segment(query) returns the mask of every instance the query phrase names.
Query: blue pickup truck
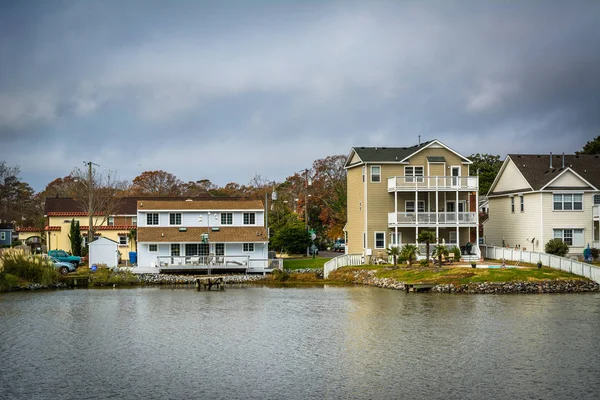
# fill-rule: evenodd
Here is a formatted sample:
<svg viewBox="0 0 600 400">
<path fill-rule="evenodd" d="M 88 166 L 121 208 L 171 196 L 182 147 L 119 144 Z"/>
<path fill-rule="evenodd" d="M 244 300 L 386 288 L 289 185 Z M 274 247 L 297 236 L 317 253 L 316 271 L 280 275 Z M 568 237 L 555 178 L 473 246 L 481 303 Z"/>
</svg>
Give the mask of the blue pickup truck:
<svg viewBox="0 0 600 400">
<path fill-rule="evenodd" d="M 49 257 L 53 257 L 62 262 L 67 262 L 72 264 L 76 267 L 78 267 L 81 263 L 81 257 L 71 255 L 63 250 L 51 250 L 47 253 Z"/>
</svg>

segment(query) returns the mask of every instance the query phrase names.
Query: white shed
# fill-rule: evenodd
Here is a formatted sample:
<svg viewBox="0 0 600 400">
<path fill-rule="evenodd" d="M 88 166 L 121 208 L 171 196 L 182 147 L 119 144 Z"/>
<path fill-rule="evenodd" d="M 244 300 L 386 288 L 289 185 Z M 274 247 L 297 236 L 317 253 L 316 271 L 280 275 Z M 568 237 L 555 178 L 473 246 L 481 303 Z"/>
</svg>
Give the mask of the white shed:
<svg viewBox="0 0 600 400">
<path fill-rule="evenodd" d="M 89 244 L 89 263 L 90 267 L 94 265 L 103 264 L 110 268 L 118 267 L 118 249 L 119 243 L 104 237 L 100 237 Z"/>
</svg>

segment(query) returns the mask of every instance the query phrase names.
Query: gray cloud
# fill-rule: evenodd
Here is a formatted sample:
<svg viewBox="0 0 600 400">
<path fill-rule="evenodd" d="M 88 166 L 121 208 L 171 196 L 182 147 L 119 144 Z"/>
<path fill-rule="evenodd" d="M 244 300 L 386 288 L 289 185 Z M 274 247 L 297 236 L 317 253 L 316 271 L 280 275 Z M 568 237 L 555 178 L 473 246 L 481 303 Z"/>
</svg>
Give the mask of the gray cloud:
<svg viewBox="0 0 600 400">
<path fill-rule="evenodd" d="M 595 48 L 600 38 L 600 3 L 591 2 L 293 2 L 130 2 L 61 2 L 39 5 L 14 3 L 0 5 L 0 134 L 3 160 L 21 166 L 23 178 L 37 189 L 90 159 L 130 180 L 145 170 L 164 169 L 184 180 L 210 179 L 221 186 L 231 181 L 247 183 L 256 172 L 276 181 L 310 165 L 315 159 L 335 154 L 347 154 L 351 146 L 370 145 L 403 146 L 436 137 L 465 155 L 480 152 L 504 155 L 510 152 L 574 152 L 600 132 L 600 54 Z"/>
</svg>

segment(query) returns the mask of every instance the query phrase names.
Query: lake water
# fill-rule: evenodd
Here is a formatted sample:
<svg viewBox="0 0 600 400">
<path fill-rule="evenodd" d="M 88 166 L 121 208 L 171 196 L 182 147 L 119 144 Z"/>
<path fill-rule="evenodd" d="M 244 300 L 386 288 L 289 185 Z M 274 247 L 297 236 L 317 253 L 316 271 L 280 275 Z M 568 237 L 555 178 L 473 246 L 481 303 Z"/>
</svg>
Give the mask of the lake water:
<svg viewBox="0 0 600 400">
<path fill-rule="evenodd" d="M 0 399 L 335 399 L 339 398 L 374 399 L 410 398 L 425 399 L 596 399 L 600 397 L 600 294 L 536 295 L 455 295 L 410 293 L 366 287 L 320 287 L 304 288 L 228 287 L 226 291 L 198 292 L 191 288 L 157 288 L 70 290 L 0 294 Z"/>
</svg>

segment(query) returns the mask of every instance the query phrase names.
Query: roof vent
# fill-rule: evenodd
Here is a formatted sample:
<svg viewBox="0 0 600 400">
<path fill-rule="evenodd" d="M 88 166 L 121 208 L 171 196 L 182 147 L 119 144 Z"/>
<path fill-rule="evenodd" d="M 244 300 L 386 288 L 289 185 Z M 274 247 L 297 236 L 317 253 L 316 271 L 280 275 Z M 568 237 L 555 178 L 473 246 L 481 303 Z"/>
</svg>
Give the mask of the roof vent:
<svg viewBox="0 0 600 400">
<path fill-rule="evenodd" d="M 562 168 L 566 167 L 565 166 L 565 155 L 563 151 L 562 156 Z"/>
<path fill-rule="evenodd" d="M 550 166 L 549 166 L 551 170 L 553 168 L 552 159 L 552 152 L 550 152 Z"/>
</svg>

